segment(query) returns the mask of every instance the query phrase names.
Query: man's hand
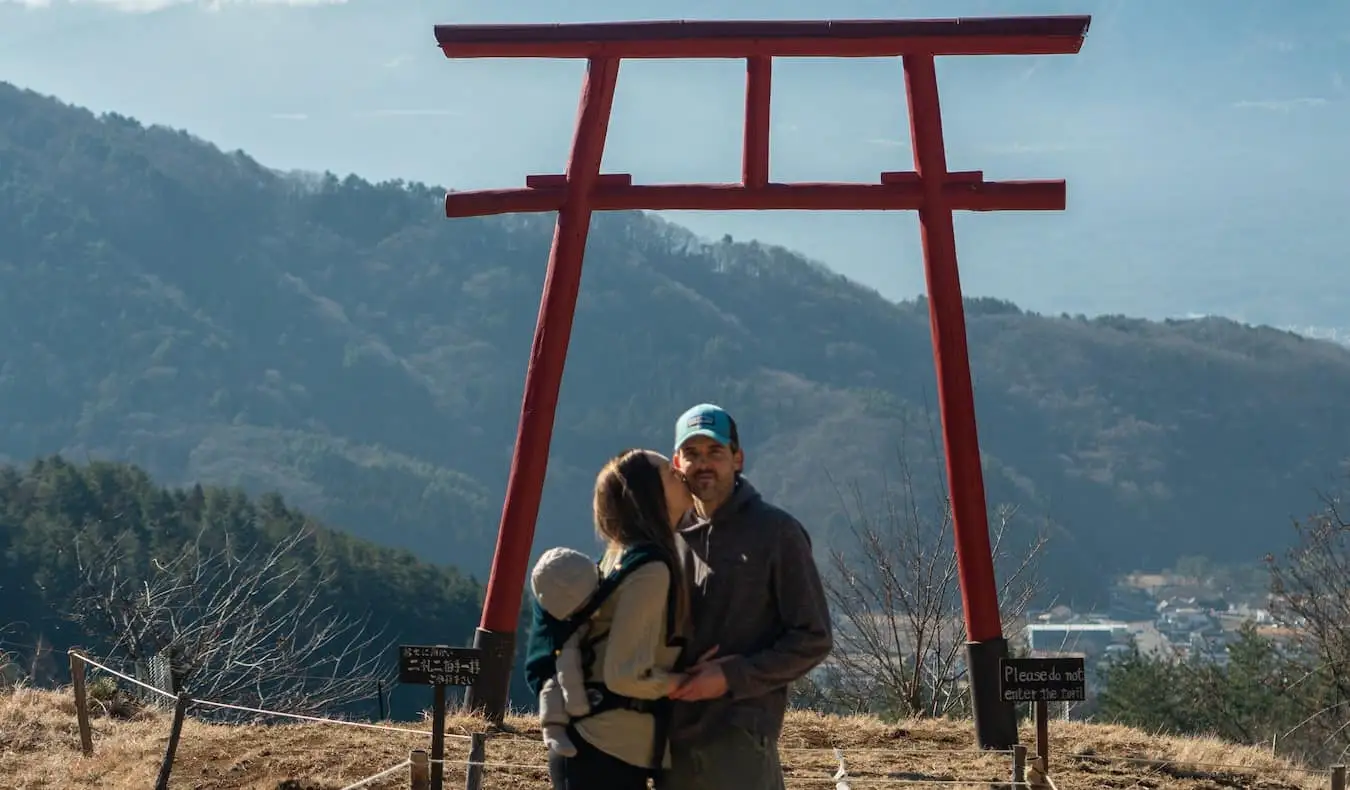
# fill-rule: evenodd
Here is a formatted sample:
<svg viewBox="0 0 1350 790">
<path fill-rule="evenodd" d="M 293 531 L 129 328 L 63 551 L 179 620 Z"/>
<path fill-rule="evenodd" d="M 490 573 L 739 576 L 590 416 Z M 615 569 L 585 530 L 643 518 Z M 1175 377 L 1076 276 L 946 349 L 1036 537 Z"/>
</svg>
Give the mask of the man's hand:
<svg viewBox="0 0 1350 790">
<path fill-rule="evenodd" d="M 670 695 L 672 699 L 690 702 L 719 698 L 725 695 L 728 689 L 726 678 L 721 667 L 719 661 L 706 664 L 696 671 L 691 671 L 686 681 Z"/>
<path fill-rule="evenodd" d="M 691 702 L 723 697 L 728 691 L 727 680 L 720 664 L 733 657 L 727 656 L 714 659 L 719 647 L 713 647 L 702 655 L 694 666 L 689 669 L 684 682 L 669 695 L 672 699 Z"/>
</svg>

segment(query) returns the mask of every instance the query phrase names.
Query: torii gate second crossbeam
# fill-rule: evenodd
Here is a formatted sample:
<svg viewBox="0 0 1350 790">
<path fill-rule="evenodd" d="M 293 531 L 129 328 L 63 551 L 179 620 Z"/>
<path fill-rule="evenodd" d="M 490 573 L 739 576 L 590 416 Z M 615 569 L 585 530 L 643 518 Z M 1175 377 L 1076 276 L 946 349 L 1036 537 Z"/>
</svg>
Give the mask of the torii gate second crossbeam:
<svg viewBox="0 0 1350 790">
<path fill-rule="evenodd" d="M 953 211 L 1064 210 L 1066 198 L 1063 180 L 987 182 L 980 171 L 950 172 L 947 168 L 934 57 L 946 55 L 1074 54 L 1080 50 L 1090 23 L 1089 15 L 935 20 L 656 22 L 535 25 L 445 25 L 434 28 L 438 44 L 448 58 L 585 58 L 588 62 L 570 157 L 563 175 L 528 175 L 525 188 L 448 193 L 444 204 L 448 218 L 556 210 L 557 219 L 528 368 L 517 437 L 476 646 L 484 650 L 483 674 L 469 701 L 497 721 L 505 714 L 517 622 L 545 475 L 558 396 L 581 277 L 582 263 L 592 212 L 599 210 L 917 210 L 920 220 L 940 410 L 966 629 L 977 742 L 982 748 L 1005 749 L 1018 742 L 1014 710 L 999 695 L 999 662 L 1008 652 L 1001 625 L 988 528 L 953 226 Z M 881 173 L 877 183 L 770 183 L 769 178 L 770 81 L 772 57 L 902 57 L 914 156 L 914 170 Z M 741 183 L 634 185 L 629 175 L 599 173 L 620 61 L 625 58 L 733 58 L 747 61 L 743 165 Z"/>
</svg>

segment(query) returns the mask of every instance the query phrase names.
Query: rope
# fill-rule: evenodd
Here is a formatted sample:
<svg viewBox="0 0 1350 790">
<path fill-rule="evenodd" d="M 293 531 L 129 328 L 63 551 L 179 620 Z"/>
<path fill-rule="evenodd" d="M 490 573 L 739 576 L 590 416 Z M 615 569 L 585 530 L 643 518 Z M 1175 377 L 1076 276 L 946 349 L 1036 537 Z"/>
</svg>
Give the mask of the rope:
<svg viewBox="0 0 1350 790">
<path fill-rule="evenodd" d="M 1317 776 L 1329 775 L 1330 771 L 1323 769 L 1306 768 L 1291 765 L 1268 768 L 1249 765 L 1218 763 L 1208 763 L 1176 758 L 1146 758 L 1084 753 L 1065 753 L 1061 759 L 1074 759 L 1082 761 L 1096 761 L 1126 763 L 1159 767 L 1173 765 L 1218 769 L 1251 773 L 1260 771 L 1289 772 Z"/>
<path fill-rule="evenodd" d="M 405 760 L 398 764 L 373 775 L 367 777 L 345 787 L 341 790 L 359 790 L 374 781 L 383 778 L 399 771 L 409 766 L 411 761 Z"/>
<path fill-rule="evenodd" d="M 778 750 L 780 754 L 795 753 L 817 753 L 837 748 L 851 754 L 863 753 L 900 754 L 906 753 L 900 748 L 866 747 L 853 748 L 845 746 L 839 747 L 780 747 Z M 964 754 L 998 756 L 1011 756 L 1015 753 L 1012 749 L 1002 750 L 962 747 L 960 748 L 946 748 L 930 751 L 939 751 L 943 754 Z M 916 750 L 921 753 L 927 753 L 922 750 Z"/>
<path fill-rule="evenodd" d="M 933 749 L 897 747 L 893 748 L 879 747 L 787 747 L 781 746 L 777 749 L 781 755 L 800 753 L 805 754 L 818 754 L 838 748 L 850 754 L 882 754 L 894 756 L 923 755 L 939 752 L 944 755 L 1004 756 L 1012 757 L 1014 750 L 983 749 L 968 747 Z M 488 739 L 496 741 L 526 741 L 538 743 L 536 738 L 503 732 L 489 732 L 485 734 Z M 917 741 L 909 746 L 918 746 Z"/>
<path fill-rule="evenodd" d="M 969 786 L 987 787 L 993 785 L 1004 787 L 1033 787 L 1029 783 L 995 779 L 908 779 L 884 777 L 878 778 L 849 776 L 846 780 L 850 786 L 882 785 L 893 786 Z M 823 782 L 836 783 L 840 781 L 834 777 L 796 777 L 784 776 L 786 783 L 814 783 Z"/>
<path fill-rule="evenodd" d="M 1005 779 L 890 779 L 849 776 L 849 786 L 885 785 L 889 787 L 905 786 L 910 787 L 1031 787 L 1030 782 L 1012 782 Z M 796 782 L 835 782 L 834 776 L 783 776 L 783 781 L 789 784 Z"/>
<path fill-rule="evenodd" d="M 310 722 L 341 725 L 372 730 L 411 734 L 428 737 L 432 734 L 428 731 L 393 726 L 333 719 L 299 714 L 274 711 L 207 700 L 191 699 L 192 704 L 198 705 Z M 83 662 L 166 698 L 176 700 L 176 696 L 106 666 L 79 653 L 74 653 Z M 447 738 L 470 740 L 470 736 L 451 733 L 444 733 Z"/>
<path fill-rule="evenodd" d="M 1007 787 L 1033 787 L 1028 782 L 1012 782 L 1004 780 L 978 779 L 908 779 L 884 777 L 871 778 L 849 776 L 849 784 L 899 786 L 978 786 L 983 787 L 992 783 Z M 487 768 L 508 769 L 539 772 L 548 770 L 546 765 L 509 763 L 488 761 L 432 759 L 427 761 L 432 764 L 439 763 L 449 766 L 476 766 Z M 802 777 L 784 776 L 786 783 L 803 783 L 836 782 L 835 777 Z"/>
<path fill-rule="evenodd" d="M 371 675 L 361 676 L 345 676 L 340 678 L 332 675 L 317 675 L 290 673 L 268 673 L 265 678 L 272 679 L 305 680 L 328 681 L 341 680 L 351 682 L 361 681 L 376 685 L 383 683 L 387 694 L 399 685 L 395 679 Z M 0 638 L 0 656 L 12 649 L 22 648 L 37 651 L 55 652 L 56 648 L 49 644 L 35 644 L 24 642 L 14 642 Z M 251 677 L 256 674 L 248 670 L 222 670 L 219 675 L 245 675 Z M 0 629 L 0 635 L 4 631 Z"/>
<path fill-rule="evenodd" d="M 210 707 L 234 710 L 262 715 L 274 716 L 291 719 L 318 723 L 335 724 L 374 730 L 419 735 L 427 738 L 431 735 L 430 731 L 361 722 L 331 719 L 300 714 L 287 713 L 217 702 L 193 699 L 193 703 Z M 450 733 L 444 733 L 445 737 L 457 739 L 468 740 L 469 736 Z"/>
<path fill-rule="evenodd" d="M 491 762 L 487 761 L 459 760 L 452 761 L 445 759 L 429 759 L 427 763 L 432 764 L 440 763 L 447 766 L 476 766 L 492 768 L 503 768 L 519 770 L 542 771 L 547 771 L 549 767 L 545 764 L 524 764 Z"/>
<path fill-rule="evenodd" d="M 169 699 L 177 701 L 177 696 L 143 682 L 116 670 L 110 668 L 79 653 L 72 651 L 70 652 L 75 655 L 83 662 L 136 685 L 144 689 Z"/>
</svg>

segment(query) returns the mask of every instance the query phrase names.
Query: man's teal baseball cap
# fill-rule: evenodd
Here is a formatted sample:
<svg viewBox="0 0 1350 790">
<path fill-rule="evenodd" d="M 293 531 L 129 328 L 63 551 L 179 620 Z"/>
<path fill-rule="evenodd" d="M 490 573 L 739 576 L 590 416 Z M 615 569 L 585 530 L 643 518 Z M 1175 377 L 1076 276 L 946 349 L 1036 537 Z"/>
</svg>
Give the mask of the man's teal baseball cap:
<svg viewBox="0 0 1350 790">
<path fill-rule="evenodd" d="M 690 408 L 678 418 L 675 430 L 675 452 L 678 453 L 683 445 L 690 439 L 696 436 L 705 436 L 727 447 L 739 444 L 738 431 L 734 420 L 725 410 L 715 404 L 703 403 Z"/>
</svg>

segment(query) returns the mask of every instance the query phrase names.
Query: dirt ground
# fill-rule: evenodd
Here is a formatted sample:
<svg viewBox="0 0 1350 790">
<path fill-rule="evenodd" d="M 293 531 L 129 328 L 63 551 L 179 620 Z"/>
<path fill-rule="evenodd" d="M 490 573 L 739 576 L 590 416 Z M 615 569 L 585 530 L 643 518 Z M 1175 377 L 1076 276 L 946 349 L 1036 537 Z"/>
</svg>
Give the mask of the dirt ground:
<svg viewBox="0 0 1350 790">
<path fill-rule="evenodd" d="M 189 714 L 173 770 L 172 788 L 211 790 L 339 790 L 408 759 L 411 750 L 429 748 L 429 735 L 366 729 L 325 723 L 232 726 L 194 721 Z M 834 790 L 835 748 L 843 750 L 852 789 L 913 787 L 984 788 L 1010 778 L 1011 758 L 973 750 L 970 722 L 925 720 L 888 724 L 869 718 L 840 718 L 795 711 L 789 715 L 781 747 L 789 788 Z M 72 693 L 21 688 L 0 691 L 0 787 L 21 790 L 84 788 L 143 790 L 153 787 L 168 737 L 170 718 L 165 712 L 141 712 L 126 719 L 98 715 L 93 719 L 94 755 L 82 758 Z M 1310 790 L 1331 787 L 1326 773 L 1297 769 L 1258 750 L 1210 740 L 1153 737 L 1127 728 L 1056 721 L 1051 724 L 1051 775 L 1059 790 L 1108 788 L 1150 790 Z M 493 790 L 547 787 L 543 748 L 533 721 L 519 717 L 508 721 L 508 731 L 490 734 L 483 788 Z M 489 730 L 482 721 L 460 716 L 450 721 L 446 746 L 446 787 L 463 788 L 469 733 Z M 407 767 L 365 786 L 377 790 L 409 787 Z M 390 726 L 427 731 L 427 722 L 389 722 Z M 1023 743 L 1033 743 L 1034 733 L 1023 732 Z"/>
</svg>

